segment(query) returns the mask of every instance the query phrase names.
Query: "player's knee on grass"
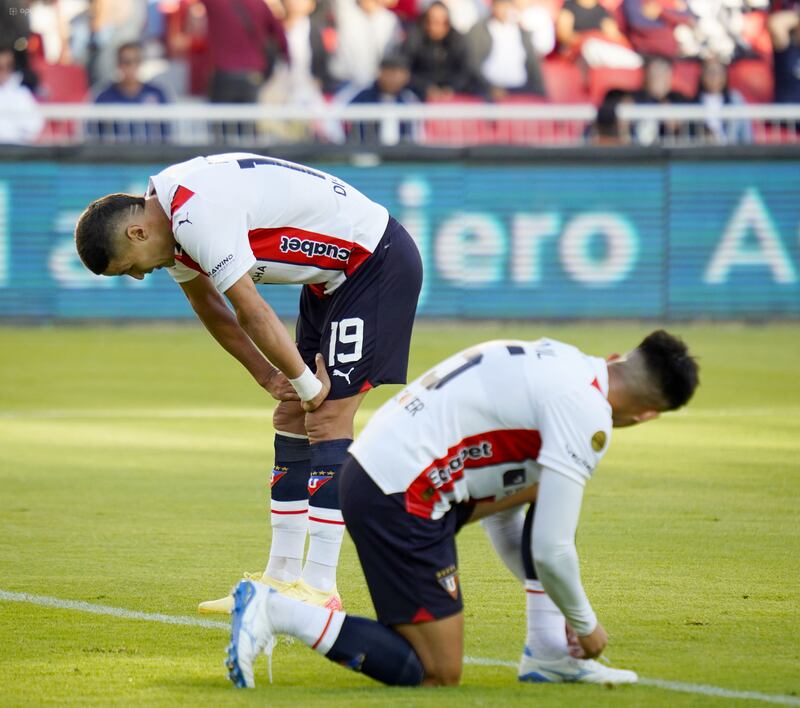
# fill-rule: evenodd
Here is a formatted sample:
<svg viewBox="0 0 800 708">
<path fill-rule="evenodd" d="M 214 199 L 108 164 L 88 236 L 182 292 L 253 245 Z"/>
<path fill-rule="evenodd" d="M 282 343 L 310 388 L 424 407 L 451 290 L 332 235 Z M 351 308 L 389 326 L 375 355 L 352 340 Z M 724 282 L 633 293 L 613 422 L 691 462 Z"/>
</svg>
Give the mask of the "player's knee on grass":
<svg viewBox="0 0 800 708">
<path fill-rule="evenodd" d="M 306 414 L 299 402 L 295 401 L 281 401 L 275 408 L 273 414 L 273 427 L 278 432 L 290 433 L 296 435 L 306 435 L 305 422 L 305 418 Z"/>
<path fill-rule="evenodd" d="M 422 664 L 425 674 L 423 685 L 430 686 L 454 686 L 460 683 L 463 661 L 463 613 L 459 612 L 455 615 L 439 620 L 414 624 L 395 625 L 394 629 L 409 642 L 414 649 Z"/>
<path fill-rule="evenodd" d="M 428 686 L 459 686 L 462 673 L 462 665 L 460 660 L 457 662 L 451 661 L 446 664 L 437 666 L 437 668 L 431 672 L 426 670 L 423 685 Z"/>
</svg>

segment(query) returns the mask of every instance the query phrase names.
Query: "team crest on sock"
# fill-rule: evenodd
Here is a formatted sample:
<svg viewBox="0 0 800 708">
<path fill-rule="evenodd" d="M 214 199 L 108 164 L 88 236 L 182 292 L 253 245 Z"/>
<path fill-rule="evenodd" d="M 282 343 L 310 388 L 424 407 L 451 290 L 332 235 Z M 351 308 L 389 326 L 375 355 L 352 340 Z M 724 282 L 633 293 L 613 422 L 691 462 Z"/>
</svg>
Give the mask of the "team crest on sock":
<svg viewBox="0 0 800 708">
<path fill-rule="evenodd" d="M 451 565 L 437 572 L 436 576 L 439 583 L 448 594 L 455 600 L 458 598 L 459 586 L 458 571 L 455 565 Z"/>
<path fill-rule="evenodd" d="M 273 469 L 271 475 L 270 483 L 270 487 L 274 487 L 277 482 L 279 482 L 282 477 L 288 473 L 289 468 L 284 466 L 278 466 L 276 465 Z"/>
<path fill-rule="evenodd" d="M 308 487 L 309 496 L 312 496 L 322 487 L 329 482 L 335 477 L 335 472 L 331 470 L 329 471 L 316 471 L 309 476 Z"/>
</svg>

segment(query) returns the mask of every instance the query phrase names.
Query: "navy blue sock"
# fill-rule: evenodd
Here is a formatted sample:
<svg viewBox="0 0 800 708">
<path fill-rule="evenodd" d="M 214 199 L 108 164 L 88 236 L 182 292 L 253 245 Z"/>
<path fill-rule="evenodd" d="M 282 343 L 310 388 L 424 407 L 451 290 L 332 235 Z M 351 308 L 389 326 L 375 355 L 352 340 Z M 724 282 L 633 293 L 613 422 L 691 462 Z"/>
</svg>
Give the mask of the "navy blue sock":
<svg viewBox="0 0 800 708">
<path fill-rule="evenodd" d="M 361 672 L 370 677 L 385 684 L 395 686 L 417 686 L 421 684 L 425 675 L 424 669 L 420 660 L 410 643 L 398 633 L 374 620 L 347 615 L 337 638 L 325 657 L 353 670 Z"/>
<path fill-rule="evenodd" d="M 339 509 L 338 490 L 338 473 L 345 458 L 352 439 L 337 439 L 310 444 L 310 475 L 308 479 L 308 491 L 310 505 L 327 509 Z"/>
<path fill-rule="evenodd" d="M 271 499 L 283 502 L 304 501 L 308 498 L 307 486 L 310 467 L 311 452 L 309 443 L 307 438 L 296 438 L 276 433 L 274 440 L 275 462 L 270 481 Z"/>
</svg>

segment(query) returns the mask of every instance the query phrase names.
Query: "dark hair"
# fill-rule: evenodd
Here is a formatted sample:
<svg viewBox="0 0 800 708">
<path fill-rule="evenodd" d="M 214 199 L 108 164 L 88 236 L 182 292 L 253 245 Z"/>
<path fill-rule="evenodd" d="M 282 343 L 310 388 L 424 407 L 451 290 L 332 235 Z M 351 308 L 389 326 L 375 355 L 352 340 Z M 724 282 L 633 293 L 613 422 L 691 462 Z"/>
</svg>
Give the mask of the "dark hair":
<svg viewBox="0 0 800 708">
<path fill-rule="evenodd" d="M 114 239 L 114 230 L 118 222 L 129 210 L 131 206 L 144 207 L 145 201 L 143 197 L 119 193 L 108 195 L 96 200 L 89 205 L 78 220 L 75 231 L 76 249 L 81 260 L 87 268 L 96 274 L 102 274 L 108 267 L 115 254 Z"/>
<path fill-rule="evenodd" d="M 674 64 L 672 60 L 668 57 L 661 55 L 650 55 L 645 58 L 644 67 L 645 71 L 654 65 L 658 64 L 662 64 L 667 66 L 670 70 L 674 70 Z"/>
<path fill-rule="evenodd" d="M 679 338 L 663 330 L 656 330 L 647 336 L 638 347 L 643 356 L 647 370 L 656 380 L 666 405 L 666 410 L 674 410 L 686 404 L 691 398 L 699 383 L 699 367 L 697 362 L 689 353 L 686 344 Z"/>
<path fill-rule="evenodd" d="M 137 41 L 130 41 L 122 44 L 118 46 L 117 51 L 117 62 L 121 61 L 122 54 L 126 51 L 133 49 L 138 51 L 141 53 L 143 50 L 143 46 L 141 42 Z"/>
<path fill-rule="evenodd" d="M 409 70 L 409 61 L 407 57 L 399 53 L 392 53 L 382 58 L 379 67 L 382 69 L 402 69 Z"/>
<path fill-rule="evenodd" d="M 441 0 L 435 0 L 429 4 L 422 15 L 422 17 L 426 16 L 431 9 L 431 8 L 436 7 L 442 8 L 446 11 L 448 16 L 448 21 L 450 16 L 450 11 L 447 5 Z"/>
</svg>

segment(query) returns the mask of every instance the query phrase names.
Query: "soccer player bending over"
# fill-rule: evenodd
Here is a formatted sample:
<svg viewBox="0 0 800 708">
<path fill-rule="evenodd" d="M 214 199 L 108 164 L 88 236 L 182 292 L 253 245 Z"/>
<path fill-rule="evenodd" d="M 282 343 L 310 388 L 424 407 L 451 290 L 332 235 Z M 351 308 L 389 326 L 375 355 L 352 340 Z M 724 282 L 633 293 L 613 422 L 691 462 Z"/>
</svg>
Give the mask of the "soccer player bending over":
<svg viewBox="0 0 800 708">
<path fill-rule="evenodd" d="M 273 414 L 275 459 L 271 480 L 272 545 L 265 573 L 251 576 L 309 602 L 341 609 L 336 586 L 336 570 L 344 528 L 338 493 L 338 471 L 353 437 L 353 418 L 367 391 L 383 383 L 405 383 L 411 332 L 422 278 L 421 260 L 415 244 L 404 228 L 383 207 L 332 175 L 290 162 L 244 152 L 196 158 L 170 167 L 151 178 L 145 197 L 115 193 L 92 202 L 78 220 L 75 236 L 80 259 L 93 273 L 142 279 L 156 268 L 167 268 L 212 336 L 279 402 Z M 295 344 L 255 284 L 303 284 Z M 200 604 L 200 612 L 230 612 L 234 600 L 230 596 Z M 307 530 L 310 536 L 308 553 L 303 566 Z"/>
<path fill-rule="evenodd" d="M 239 687 L 254 686 L 254 661 L 262 651 L 271 654 L 275 635 L 284 633 L 298 638 L 328 658 L 390 685 L 450 685 L 460 683 L 463 653 L 463 609 L 454 536 L 464 523 L 504 513 L 536 498 L 536 513 L 530 517 L 528 573 L 522 569 L 521 528 L 507 519 L 489 530 L 506 562 L 521 577 L 530 576 L 529 589 L 545 592 L 553 603 L 531 613 L 538 625 L 529 635 L 519 672 L 521 680 L 629 683 L 637 681 L 636 673 L 608 668 L 592 660 L 603 652 L 608 639 L 582 587 L 575 539 L 584 487 L 608 448 L 612 427 L 625 427 L 653 419 L 688 402 L 698 383 L 698 368 L 683 342 L 664 331 L 655 331 L 624 357 L 595 358 L 554 340 L 488 342 L 455 355 L 429 371 L 380 408 L 351 449 L 341 471 L 340 493 L 343 517 L 356 547 L 377 615 L 377 621 L 301 603 L 257 583 L 243 581 L 237 586 L 227 664 L 231 680 Z M 568 653 L 565 629 L 567 621 L 577 636 L 576 658 Z"/>
</svg>

